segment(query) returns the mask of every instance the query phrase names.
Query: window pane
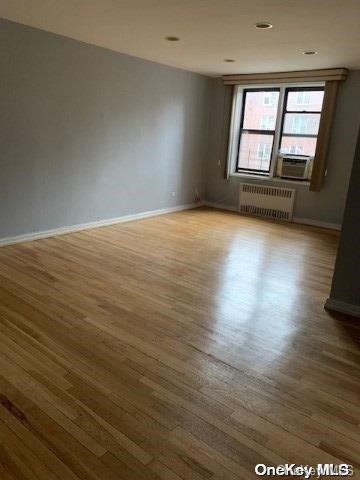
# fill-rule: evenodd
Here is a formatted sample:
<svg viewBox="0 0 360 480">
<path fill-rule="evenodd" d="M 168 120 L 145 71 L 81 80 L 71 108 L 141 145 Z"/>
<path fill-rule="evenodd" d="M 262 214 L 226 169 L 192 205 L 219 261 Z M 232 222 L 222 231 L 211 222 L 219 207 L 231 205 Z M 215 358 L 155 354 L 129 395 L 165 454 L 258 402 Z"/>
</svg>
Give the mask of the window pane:
<svg viewBox="0 0 360 480">
<path fill-rule="evenodd" d="M 243 124 L 243 129 L 251 129 L 274 130 L 277 112 L 279 96 L 279 91 L 253 91 L 255 92 L 247 91 L 245 98 L 245 108 Z"/>
<path fill-rule="evenodd" d="M 320 118 L 320 114 L 290 114 L 286 113 L 285 116 L 284 126 L 283 133 L 303 134 L 317 135 L 318 133 Z"/>
<path fill-rule="evenodd" d="M 304 90 L 302 91 L 289 91 L 287 99 L 287 111 L 321 111 L 323 101 L 324 91 L 308 91 Z"/>
<path fill-rule="evenodd" d="M 247 169 L 265 171 L 269 171 L 270 167 L 271 156 L 273 141 L 273 135 L 257 134 L 253 133 L 243 132 L 241 136 L 238 166 L 241 169 Z"/>
<path fill-rule="evenodd" d="M 292 154 L 303 155 L 309 155 L 313 156 L 315 153 L 317 138 L 305 137 L 299 137 L 283 136 L 281 143 L 280 153 Z"/>
</svg>

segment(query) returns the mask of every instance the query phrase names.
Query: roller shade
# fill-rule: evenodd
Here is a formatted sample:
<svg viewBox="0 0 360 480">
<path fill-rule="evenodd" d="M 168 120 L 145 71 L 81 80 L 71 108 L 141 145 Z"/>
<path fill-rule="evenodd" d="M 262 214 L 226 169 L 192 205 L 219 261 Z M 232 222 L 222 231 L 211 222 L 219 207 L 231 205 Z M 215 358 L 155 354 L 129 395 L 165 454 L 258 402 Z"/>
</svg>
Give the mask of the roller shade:
<svg viewBox="0 0 360 480">
<path fill-rule="evenodd" d="M 333 69 L 312 70 L 302 71 L 285 72 L 269 73 L 245 74 L 223 75 L 223 85 L 264 85 L 268 84 L 291 83 L 316 82 L 321 81 L 338 81 L 345 80 L 348 72 L 348 70 L 344 68 L 337 68 Z"/>
</svg>

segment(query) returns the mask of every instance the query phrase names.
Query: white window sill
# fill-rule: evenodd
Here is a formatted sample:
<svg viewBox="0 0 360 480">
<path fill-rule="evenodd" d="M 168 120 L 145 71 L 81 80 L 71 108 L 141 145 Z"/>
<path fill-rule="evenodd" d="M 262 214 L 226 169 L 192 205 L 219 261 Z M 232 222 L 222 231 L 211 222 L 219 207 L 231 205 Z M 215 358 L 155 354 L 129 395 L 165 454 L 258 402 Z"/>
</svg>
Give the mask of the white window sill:
<svg viewBox="0 0 360 480">
<path fill-rule="evenodd" d="M 310 181 L 306 180 L 303 181 L 299 180 L 284 179 L 277 177 L 271 177 L 267 175 L 261 175 L 242 173 L 235 172 L 230 174 L 230 177 L 235 177 L 243 179 L 250 179 L 254 180 L 255 179 L 261 181 L 268 181 L 274 183 L 279 183 L 291 185 L 299 185 L 307 187 L 311 186 L 310 185 Z"/>
</svg>

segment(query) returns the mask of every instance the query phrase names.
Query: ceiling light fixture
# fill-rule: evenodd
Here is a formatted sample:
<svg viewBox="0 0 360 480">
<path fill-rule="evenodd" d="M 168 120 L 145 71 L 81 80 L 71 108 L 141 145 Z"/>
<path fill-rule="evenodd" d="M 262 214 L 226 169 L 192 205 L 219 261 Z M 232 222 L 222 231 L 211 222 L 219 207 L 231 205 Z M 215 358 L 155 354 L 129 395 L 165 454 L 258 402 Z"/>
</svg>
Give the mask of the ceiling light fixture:
<svg viewBox="0 0 360 480">
<path fill-rule="evenodd" d="M 301 53 L 304 55 L 315 55 L 319 52 L 315 51 L 305 51 Z"/>
<path fill-rule="evenodd" d="M 179 37 L 173 36 L 169 36 L 165 37 L 166 40 L 172 42 L 176 42 L 180 40 Z"/>
<path fill-rule="evenodd" d="M 267 22 L 259 22 L 255 24 L 255 28 L 260 29 L 269 29 L 273 27 L 273 25 L 271 23 Z"/>
<path fill-rule="evenodd" d="M 231 63 L 235 62 L 235 60 L 233 59 L 224 59 L 224 62 Z"/>
</svg>

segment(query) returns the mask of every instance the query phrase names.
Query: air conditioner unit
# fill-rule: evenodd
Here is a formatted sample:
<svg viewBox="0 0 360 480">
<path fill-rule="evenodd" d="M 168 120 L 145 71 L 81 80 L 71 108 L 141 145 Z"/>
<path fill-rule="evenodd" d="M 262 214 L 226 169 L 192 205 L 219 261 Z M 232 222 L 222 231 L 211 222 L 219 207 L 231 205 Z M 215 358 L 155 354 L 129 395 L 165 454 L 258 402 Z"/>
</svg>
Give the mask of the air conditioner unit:
<svg viewBox="0 0 360 480">
<path fill-rule="evenodd" d="M 313 161 L 313 157 L 309 156 L 291 155 L 286 154 L 282 154 L 278 156 L 277 169 L 277 176 L 283 178 L 287 178 L 301 180 L 307 180 L 311 178 L 312 169 Z"/>
</svg>

